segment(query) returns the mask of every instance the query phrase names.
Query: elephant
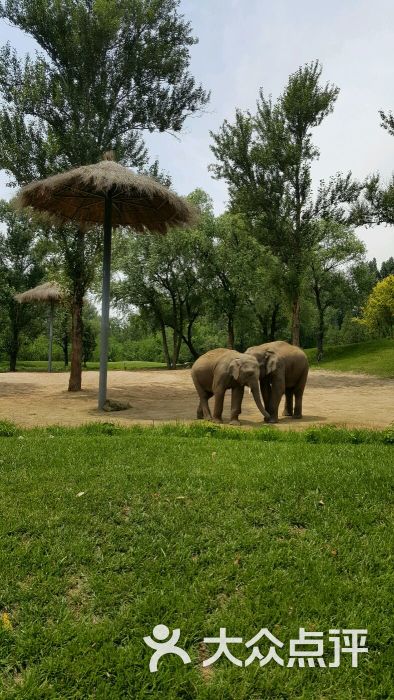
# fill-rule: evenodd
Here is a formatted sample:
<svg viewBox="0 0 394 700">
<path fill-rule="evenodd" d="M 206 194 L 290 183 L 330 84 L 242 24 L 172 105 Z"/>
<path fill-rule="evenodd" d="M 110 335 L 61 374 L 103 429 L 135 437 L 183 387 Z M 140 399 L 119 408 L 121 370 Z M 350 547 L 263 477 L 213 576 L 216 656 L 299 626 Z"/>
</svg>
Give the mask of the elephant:
<svg viewBox="0 0 394 700">
<path fill-rule="evenodd" d="M 265 418 L 269 419 L 269 414 L 264 408 L 261 398 L 259 385 L 260 367 L 257 359 L 251 355 L 224 348 L 218 348 L 209 351 L 197 359 L 192 368 L 191 375 L 200 400 L 197 411 L 197 418 L 210 420 L 221 423 L 222 421 L 223 403 L 226 390 L 231 388 L 232 392 L 231 401 L 231 417 L 230 424 L 239 425 L 239 418 L 245 386 L 249 386 L 253 395 L 256 405 Z M 215 397 L 213 415 L 212 417 L 207 400 L 213 396 Z"/>
<path fill-rule="evenodd" d="M 258 360 L 260 367 L 260 385 L 265 407 L 270 414 L 269 423 L 278 423 L 278 409 L 283 393 L 286 397 L 283 415 L 295 418 L 302 418 L 302 402 L 304 390 L 306 384 L 309 368 L 307 356 L 300 348 L 283 341 L 275 341 L 248 348 L 245 354 L 250 354 Z M 293 411 L 293 396 L 295 400 Z"/>
</svg>

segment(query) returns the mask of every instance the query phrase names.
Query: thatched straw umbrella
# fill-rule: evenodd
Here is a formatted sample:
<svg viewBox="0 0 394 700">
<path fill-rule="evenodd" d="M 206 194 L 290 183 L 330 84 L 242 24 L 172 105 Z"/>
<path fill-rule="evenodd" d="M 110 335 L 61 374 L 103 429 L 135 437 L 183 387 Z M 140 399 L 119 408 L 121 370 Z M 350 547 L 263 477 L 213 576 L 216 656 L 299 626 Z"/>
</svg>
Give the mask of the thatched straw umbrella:
<svg viewBox="0 0 394 700">
<path fill-rule="evenodd" d="M 168 228 L 192 223 L 195 213 L 188 203 L 152 178 L 136 174 L 127 168 L 113 161 L 113 155 L 108 153 L 105 160 L 93 165 L 82 166 L 67 172 L 34 182 L 22 188 L 18 198 L 20 207 L 30 206 L 37 210 L 50 213 L 63 220 L 73 220 L 85 225 L 104 224 L 104 238 L 100 358 L 99 409 L 103 409 L 106 399 L 109 317 L 110 271 L 112 226 L 129 226 L 136 231 L 141 232 L 149 231 L 165 234 Z"/>
<path fill-rule="evenodd" d="M 48 360 L 48 372 L 51 372 L 52 368 L 52 356 L 53 334 L 53 324 L 54 308 L 55 304 L 60 302 L 63 297 L 62 291 L 58 283 L 54 282 L 46 282 L 22 293 L 16 294 L 15 298 L 18 302 L 23 303 L 33 302 L 36 303 L 45 303 L 49 304 L 49 337 Z"/>
</svg>

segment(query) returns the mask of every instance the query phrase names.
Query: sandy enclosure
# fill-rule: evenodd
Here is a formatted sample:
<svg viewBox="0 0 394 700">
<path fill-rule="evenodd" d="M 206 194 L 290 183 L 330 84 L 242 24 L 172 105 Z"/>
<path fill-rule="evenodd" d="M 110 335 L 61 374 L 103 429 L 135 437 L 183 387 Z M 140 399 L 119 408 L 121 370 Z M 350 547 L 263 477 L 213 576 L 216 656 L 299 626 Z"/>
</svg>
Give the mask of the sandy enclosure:
<svg viewBox="0 0 394 700">
<path fill-rule="evenodd" d="M 90 371 L 83 374 L 83 391 L 76 393 L 67 392 L 68 375 L 64 373 L 52 374 L 25 372 L 0 374 L 0 420 L 8 420 L 22 426 L 49 425 L 60 424 L 73 426 L 95 421 L 109 421 L 124 424 L 175 421 L 190 421 L 196 418 L 197 396 L 190 375 L 190 370 L 165 371 L 110 371 L 108 375 L 108 396 L 114 399 L 130 401 L 132 408 L 121 412 L 99 413 L 97 409 L 98 372 Z M 300 420 L 281 417 L 279 427 L 283 429 L 294 428 L 300 429 L 315 424 L 335 423 L 344 425 L 380 428 L 390 425 L 394 419 L 394 381 L 363 375 L 315 370 L 310 373 L 304 396 L 304 418 Z M 261 417 L 251 396 L 246 389 L 241 423 L 246 426 L 261 426 Z M 230 392 L 226 393 L 224 422 L 229 421 Z M 282 400 L 280 412 L 284 409 Z"/>
</svg>

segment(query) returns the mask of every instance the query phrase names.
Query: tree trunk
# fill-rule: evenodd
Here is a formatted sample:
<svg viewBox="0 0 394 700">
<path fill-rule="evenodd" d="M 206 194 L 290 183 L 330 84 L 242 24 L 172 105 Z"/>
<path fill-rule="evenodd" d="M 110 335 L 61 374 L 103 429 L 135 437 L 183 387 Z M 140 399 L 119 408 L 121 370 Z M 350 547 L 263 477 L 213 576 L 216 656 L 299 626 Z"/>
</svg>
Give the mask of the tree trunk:
<svg viewBox="0 0 394 700">
<path fill-rule="evenodd" d="M 279 303 L 275 303 L 274 306 L 271 317 L 270 331 L 269 336 L 269 341 L 274 341 L 277 328 L 277 318 L 280 305 Z"/>
<path fill-rule="evenodd" d="M 16 307 L 14 316 L 12 320 L 11 339 L 9 353 L 9 372 L 16 372 L 16 367 L 19 349 L 19 335 L 18 314 L 18 310 Z"/>
<path fill-rule="evenodd" d="M 182 340 L 182 336 L 177 334 L 177 339 L 174 343 L 173 355 L 172 360 L 172 369 L 176 369 L 179 357 Z"/>
<path fill-rule="evenodd" d="M 317 361 L 320 362 L 323 357 L 324 344 L 325 324 L 324 314 L 325 312 L 325 308 L 322 303 L 320 293 L 320 289 L 319 285 L 316 281 L 313 286 L 313 290 L 315 295 L 316 304 L 318 312 L 319 322 L 317 336 Z"/>
<path fill-rule="evenodd" d="M 198 359 L 200 355 L 194 346 L 192 341 L 188 333 L 188 337 L 187 337 L 183 335 L 182 338 L 185 344 L 188 348 L 194 360 Z"/>
<path fill-rule="evenodd" d="M 297 297 L 293 298 L 292 305 L 292 311 L 291 334 L 291 343 L 296 346 L 300 346 L 300 299 L 298 295 Z"/>
<path fill-rule="evenodd" d="M 200 355 L 196 349 L 193 344 L 192 333 L 192 327 L 198 316 L 196 313 L 189 321 L 187 331 L 187 338 L 182 334 L 182 339 L 186 345 L 189 349 L 192 356 L 195 361 Z"/>
<path fill-rule="evenodd" d="M 227 346 L 229 349 L 234 349 L 235 336 L 234 333 L 234 326 L 233 317 L 231 314 L 228 317 L 227 329 L 228 333 Z"/>
<path fill-rule="evenodd" d="M 322 360 L 323 356 L 324 330 L 324 329 L 322 325 L 322 320 L 323 319 L 319 318 L 319 327 L 317 335 L 317 361 L 319 362 Z"/>
<path fill-rule="evenodd" d="M 81 391 L 82 375 L 82 361 L 83 339 L 83 322 L 82 318 L 83 300 L 83 293 L 75 293 L 72 302 L 72 325 L 71 338 L 72 342 L 71 365 L 68 391 Z"/>
<path fill-rule="evenodd" d="M 11 348 L 9 355 L 9 371 L 12 372 L 16 372 L 17 354 L 18 356 L 17 350 L 14 349 L 16 348 Z"/>
<path fill-rule="evenodd" d="M 256 315 L 261 327 L 262 331 L 262 339 L 265 343 L 269 336 L 268 331 L 268 321 L 267 314 L 263 315 L 258 313 Z"/>
<path fill-rule="evenodd" d="M 68 365 L 69 360 L 68 355 L 68 333 L 65 333 L 62 338 L 62 346 L 64 358 L 64 366 L 67 367 Z"/>
<path fill-rule="evenodd" d="M 171 369 L 171 362 L 169 353 L 168 344 L 165 327 L 164 321 L 160 318 L 159 320 L 161 333 L 162 336 L 163 352 L 166 363 L 168 369 Z"/>
</svg>

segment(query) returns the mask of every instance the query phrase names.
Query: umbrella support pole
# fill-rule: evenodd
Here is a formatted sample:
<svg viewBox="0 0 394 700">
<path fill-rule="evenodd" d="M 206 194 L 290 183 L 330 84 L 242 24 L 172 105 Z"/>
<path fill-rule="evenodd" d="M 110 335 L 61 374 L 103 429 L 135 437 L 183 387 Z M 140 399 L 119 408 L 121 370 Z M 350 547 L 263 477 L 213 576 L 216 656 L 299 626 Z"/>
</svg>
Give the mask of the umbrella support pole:
<svg viewBox="0 0 394 700">
<path fill-rule="evenodd" d="M 49 337 L 48 360 L 48 372 L 51 373 L 52 369 L 52 357 L 53 335 L 53 323 L 54 309 L 54 305 L 53 301 L 50 302 L 49 321 Z"/>
<path fill-rule="evenodd" d="M 108 339 L 109 341 L 109 316 L 110 292 L 111 245 L 112 223 L 112 200 L 111 195 L 106 195 L 105 200 L 104 225 L 103 273 L 102 276 L 102 302 L 101 325 L 100 348 L 99 396 L 98 405 L 99 410 L 103 410 L 106 399 L 107 385 Z"/>
</svg>

